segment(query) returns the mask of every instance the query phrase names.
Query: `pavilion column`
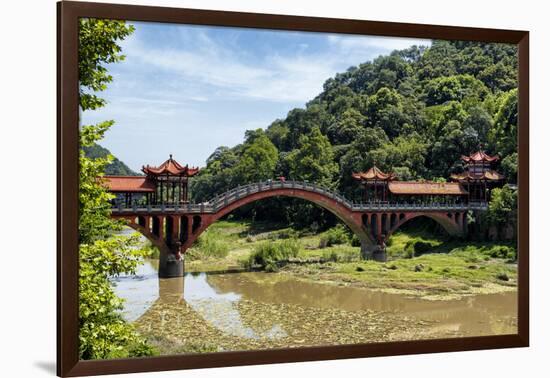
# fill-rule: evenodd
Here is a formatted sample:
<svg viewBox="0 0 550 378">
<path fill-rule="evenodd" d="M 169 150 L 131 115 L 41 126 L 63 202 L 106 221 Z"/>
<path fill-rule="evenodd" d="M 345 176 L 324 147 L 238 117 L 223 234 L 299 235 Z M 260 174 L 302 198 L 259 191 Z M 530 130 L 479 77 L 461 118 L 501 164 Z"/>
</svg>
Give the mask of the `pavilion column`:
<svg viewBox="0 0 550 378">
<path fill-rule="evenodd" d="M 175 192 L 176 184 L 175 182 L 172 182 L 172 185 L 171 202 L 174 203 L 176 202 Z"/>
<path fill-rule="evenodd" d="M 386 225 L 385 234 L 387 235 L 389 232 L 391 228 L 391 215 L 392 214 L 388 213 L 386 215 Z"/>
</svg>

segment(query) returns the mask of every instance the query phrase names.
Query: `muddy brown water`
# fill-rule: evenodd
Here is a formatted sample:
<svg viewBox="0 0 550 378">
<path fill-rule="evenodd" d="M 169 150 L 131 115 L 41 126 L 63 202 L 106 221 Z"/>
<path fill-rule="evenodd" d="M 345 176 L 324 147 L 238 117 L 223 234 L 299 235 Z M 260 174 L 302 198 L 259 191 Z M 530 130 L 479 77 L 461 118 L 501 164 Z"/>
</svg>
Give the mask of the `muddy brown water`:
<svg viewBox="0 0 550 378">
<path fill-rule="evenodd" d="M 183 278 L 159 279 L 157 275 L 157 260 L 145 261 L 134 276 L 122 276 L 114 279 L 117 294 L 125 300 L 123 315 L 130 322 L 148 320 L 147 314 L 153 312 L 159 304 L 172 303 L 171 312 L 192 308 L 197 316 L 221 333 L 241 338 L 282 337 L 293 332 L 291 324 L 280 325 L 275 318 L 262 335 L 248 326 L 241 313 L 239 303 L 257 304 L 258 308 L 263 308 L 267 305 L 288 305 L 294 308 L 336 309 L 351 313 L 369 311 L 400 316 L 407 321 L 430 323 L 424 334 L 418 334 L 417 338 L 430 337 L 456 337 L 517 333 L 517 291 L 497 294 L 480 294 L 456 300 L 429 301 L 404 295 L 359 288 L 340 286 L 300 280 L 286 274 L 253 272 L 217 274 L 200 273 L 186 274 Z"/>
</svg>

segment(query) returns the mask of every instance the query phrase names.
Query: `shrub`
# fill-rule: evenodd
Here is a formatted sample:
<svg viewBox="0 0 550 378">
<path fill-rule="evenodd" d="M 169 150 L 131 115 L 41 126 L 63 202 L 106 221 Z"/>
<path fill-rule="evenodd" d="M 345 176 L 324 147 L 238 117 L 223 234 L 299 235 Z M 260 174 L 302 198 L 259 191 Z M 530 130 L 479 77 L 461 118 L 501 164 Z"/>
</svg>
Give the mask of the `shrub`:
<svg viewBox="0 0 550 378">
<path fill-rule="evenodd" d="M 329 247 L 333 245 L 341 244 L 345 244 L 350 241 L 350 237 L 345 227 L 341 225 L 337 225 L 336 227 L 330 229 L 323 233 L 320 240 L 319 247 L 322 248 Z"/>
<path fill-rule="evenodd" d="M 496 258 L 500 258 L 514 260 L 516 259 L 516 249 L 512 247 L 508 246 L 498 245 L 500 246 L 494 246 L 486 253 L 488 253 L 490 257 Z"/>
<path fill-rule="evenodd" d="M 359 247 L 361 246 L 361 242 L 359 238 L 358 238 L 356 234 L 353 234 L 350 242 L 353 247 Z"/>
<path fill-rule="evenodd" d="M 413 238 L 415 239 L 409 240 L 405 245 L 404 252 L 404 257 L 411 258 L 422 254 L 427 252 L 431 250 L 435 245 L 432 241 L 427 241 L 417 238 Z"/>
<path fill-rule="evenodd" d="M 248 267 L 259 266 L 263 269 L 269 271 L 276 271 L 281 263 L 286 262 L 291 258 L 297 257 L 300 249 L 300 245 L 297 239 L 285 239 L 273 242 L 263 242 L 257 245 L 246 264 Z"/>
</svg>

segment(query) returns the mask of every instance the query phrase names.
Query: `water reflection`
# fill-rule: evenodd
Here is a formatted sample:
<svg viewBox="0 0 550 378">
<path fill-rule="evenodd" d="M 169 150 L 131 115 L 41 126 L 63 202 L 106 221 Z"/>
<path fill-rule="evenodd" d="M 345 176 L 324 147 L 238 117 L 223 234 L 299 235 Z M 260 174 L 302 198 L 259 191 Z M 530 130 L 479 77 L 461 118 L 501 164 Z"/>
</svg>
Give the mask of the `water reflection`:
<svg viewBox="0 0 550 378">
<path fill-rule="evenodd" d="M 154 261 L 146 261 L 138 270 L 135 275 L 123 275 L 112 280 L 116 283 L 116 294 L 125 299 L 123 314 L 124 318 L 131 322 L 137 320 L 156 305 L 165 304 L 186 304 L 208 323 L 226 334 L 241 337 L 256 339 L 261 337 L 278 338 L 286 336 L 286 334 L 279 324 L 274 324 L 272 328 L 260 334 L 242 323 L 240 314 L 235 304 L 241 299 L 241 295 L 231 291 L 219 292 L 207 281 L 207 274 L 203 273 L 186 274 L 184 278 L 157 279 L 158 264 Z"/>
<path fill-rule="evenodd" d="M 292 338 L 299 334 L 303 338 L 304 329 L 297 329 L 312 321 L 304 317 L 327 315 L 327 322 L 337 320 L 344 314 L 350 319 L 372 313 L 375 319 L 386 317 L 388 324 L 397 319 L 407 324 L 428 324 L 421 337 L 473 336 L 516 333 L 517 292 L 467 297 L 459 300 L 441 301 L 428 301 L 401 295 L 350 287 L 343 287 L 303 281 L 281 274 L 254 273 L 208 274 L 186 274 L 184 278 L 158 279 L 156 261 L 148 261 L 138 269 L 136 276 L 122 276 L 115 279 L 117 295 L 126 300 L 123 315 L 127 320 L 150 324 L 151 330 L 158 326 L 159 319 L 178 325 L 192 324 L 199 329 L 203 327 L 215 329 L 219 333 L 233 337 L 254 340 Z M 399 339 L 404 332 L 401 328 L 398 335 L 388 336 Z M 292 311 L 287 318 L 279 312 Z M 322 319 L 316 319 L 316 324 L 324 324 Z M 258 319 L 258 311 L 263 313 L 262 319 Z M 360 326 L 369 327 L 365 320 Z M 349 338 L 356 336 L 350 333 Z M 392 330 L 392 324 L 387 325 Z"/>
</svg>

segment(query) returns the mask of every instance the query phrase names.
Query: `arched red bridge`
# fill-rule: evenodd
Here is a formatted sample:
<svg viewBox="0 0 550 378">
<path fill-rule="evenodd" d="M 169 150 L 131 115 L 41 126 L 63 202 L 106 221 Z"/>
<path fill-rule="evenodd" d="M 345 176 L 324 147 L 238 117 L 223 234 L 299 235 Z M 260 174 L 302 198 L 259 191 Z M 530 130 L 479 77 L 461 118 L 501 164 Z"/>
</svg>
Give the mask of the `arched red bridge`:
<svg viewBox="0 0 550 378">
<path fill-rule="evenodd" d="M 415 204 L 399 203 L 376 203 L 356 204 L 336 193 L 310 183 L 291 181 L 269 181 L 239 187 L 217 196 L 210 201 L 198 204 L 168 205 L 149 205 L 125 207 L 121 204 L 112 209 L 112 217 L 127 220 L 129 225 L 147 237 L 161 252 L 159 268 L 159 277 L 174 277 L 183 275 L 183 261 L 185 252 L 212 223 L 236 209 L 247 204 L 266 198 L 280 196 L 299 198 L 316 204 L 334 214 L 354 232 L 361 241 L 362 256 L 367 259 L 385 260 L 384 244 L 394 231 L 410 219 L 422 216 L 429 217 L 441 225 L 450 235 L 461 236 L 466 233 L 466 211 L 471 210 L 486 210 L 487 203 L 466 203 L 456 204 L 434 203 Z"/>
</svg>

